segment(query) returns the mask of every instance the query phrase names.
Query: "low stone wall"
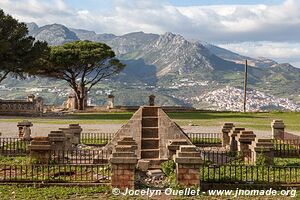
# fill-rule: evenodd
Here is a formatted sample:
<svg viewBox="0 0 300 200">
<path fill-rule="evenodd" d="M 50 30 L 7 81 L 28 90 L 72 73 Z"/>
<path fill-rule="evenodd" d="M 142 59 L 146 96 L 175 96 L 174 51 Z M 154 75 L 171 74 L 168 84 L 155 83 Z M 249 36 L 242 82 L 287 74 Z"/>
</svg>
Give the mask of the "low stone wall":
<svg viewBox="0 0 300 200">
<path fill-rule="evenodd" d="M 44 106 L 43 101 L 44 100 L 40 97 L 36 98 L 33 96 L 29 96 L 27 100 L 0 100 L 0 114 L 3 115 L 38 115 L 43 113 Z"/>
</svg>

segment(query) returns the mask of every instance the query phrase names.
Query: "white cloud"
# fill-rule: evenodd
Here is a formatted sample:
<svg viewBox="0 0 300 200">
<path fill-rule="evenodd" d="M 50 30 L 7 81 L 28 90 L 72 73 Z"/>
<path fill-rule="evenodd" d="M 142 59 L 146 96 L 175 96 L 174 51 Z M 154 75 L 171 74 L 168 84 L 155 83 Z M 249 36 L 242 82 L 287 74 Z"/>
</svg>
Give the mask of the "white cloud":
<svg viewBox="0 0 300 200">
<path fill-rule="evenodd" d="M 300 43 L 278 42 L 261 41 L 259 42 L 250 42 L 234 43 L 230 43 L 216 44 L 219 46 L 232 51 L 235 52 L 252 57 L 264 57 L 273 59 L 279 62 L 288 62 L 292 64 L 296 67 L 300 67 Z"/>
<path fill-rule="evenodd" d="M 135 31 L 141 31 L 155 33 L 163 33 L 168 31 L 181 34 L 187 38 L 211 42 L 235 42 L 240 45 L 228 45 L 228 48 L 249 55 L 270 57 L 279 60 L 290 59 L 297 63 L 299 55 L 300 33 L 300 0 L 285 0 L 284 3 L 277 5 L 227 5 L 205 6 L 176 7 L 164 0 L 113 0 L 113 5 L 111 9 L 104 11 L 99 8 L 100 11 L 73 8 L 72 5 L 67 5 L 64 0 L 50 0 L 46 1 L 32 0 L 0 0 L 0 7 L 10 14 L 22 21 L 31 22 L 35 22 L 41 25 L 53 23 L 60 23 L 73 28 L 79 28 L 93 30 L 99 33 L 107 33 L 122 34 Z M 244 49 L 246 41 L 254 42 L 257 41 L 272 41 L 272 43 L 265 42 L 257 43 L 252 47 L 248 45 L 246 50 Z"/>
</svg>

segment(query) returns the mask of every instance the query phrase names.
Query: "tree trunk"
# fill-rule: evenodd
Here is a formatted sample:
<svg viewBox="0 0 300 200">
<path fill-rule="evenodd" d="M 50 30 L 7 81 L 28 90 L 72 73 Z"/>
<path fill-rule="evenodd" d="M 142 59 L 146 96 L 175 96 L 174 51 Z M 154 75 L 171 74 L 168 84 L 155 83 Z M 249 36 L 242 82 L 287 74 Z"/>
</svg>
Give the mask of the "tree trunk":
<svg viewBox="0 0 300 200">
<path fill-rule="evenodd" d="M 78 99 L 78 110 L 84 110 L 85 109 L 84 98 L 80 97 Z"/>
</svg>

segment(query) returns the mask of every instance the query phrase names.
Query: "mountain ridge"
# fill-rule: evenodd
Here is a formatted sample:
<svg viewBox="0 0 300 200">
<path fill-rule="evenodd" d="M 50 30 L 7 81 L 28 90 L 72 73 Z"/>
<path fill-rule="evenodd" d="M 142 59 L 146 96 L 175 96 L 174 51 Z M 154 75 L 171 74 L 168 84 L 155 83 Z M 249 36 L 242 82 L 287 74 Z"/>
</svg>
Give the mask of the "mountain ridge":
<svg viewBox="0 0 300 200">
<path fill-rule="evenodd" d="M 160 104 L 166 104 L 172 102 L 181 105 L 189 105 L 201 107 L 201 100 L 195 103 L 194 99 L 201 95 L 221 88 L 228 85 L 234 87 L 241 88 L 243 84 L 244 59 L 249 60 L 249 88 L 254 89 L 280 97 L 287 97 L 296 101 L 300 101 L 299 94 L 300 96 L 300 70 L 289 64 L 280 64 L 270 59 L 264 58 L 253 58 L 235 53 L 226 49 L 201 41 L 191 41 L 184 38 L 183 36 L 169 32 L 161 35 L 151 33 L 137 32 L 130 33 L 118 36 L 113 34 L 105 33 L 99 34 L 95 32 L 82 29 L 74 29 L 58 24 L 47 25 L 39 27 L 34 23 L 28 23 L 29 34 L 37 39 L 46 41 L 51 45 L 60 45 L 70 41 L 81 40 L 88 40 L 107 43 L 116 53 L 117 57 L 128 65 L 119 75 L 108 80 L 105 80 L 90 93 L 96 104 L 103 103 L 103 99 L 101 100 L 97 95 L 106 88 L 113 93 L 120 93 L 127 103 L 141 102 L 137 96 L 133 98 L 131 94 L 138 95 L 139 93 L 150 94 L 154 93 L 164 99 Z M 120 91 L 128 91 L 129 95 Z M 55 81 L 51 84 L 56 85 Z"/>
</svg>

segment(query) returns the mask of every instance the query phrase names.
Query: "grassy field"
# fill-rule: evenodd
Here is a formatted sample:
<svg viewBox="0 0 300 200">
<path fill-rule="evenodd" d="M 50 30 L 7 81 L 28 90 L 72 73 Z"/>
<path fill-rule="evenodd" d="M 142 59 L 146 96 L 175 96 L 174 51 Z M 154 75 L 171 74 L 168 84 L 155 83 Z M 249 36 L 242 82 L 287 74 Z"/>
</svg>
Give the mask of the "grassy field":
<svg viewBox="0 0 300 200">
<path fill-rule="evenodd" d="M 286 125 L 287 131 L 300 131 L 300 112 L 279 112 L 257 113 L 245 113 L 223 112 L 179 112 L 175 113 L 173 112 L 168 114 L 172 119 L 180 125 L 183 126 L 190 124 L 193 124 L 201 126 L 221 126 L 225 122 L 233 122 L 240 126 L 252 129 L 259 130 L 270 130 L 270 124 L 273 119 L 283 119 Z M 26 118 L 34 123 L 57 124 L 79 123 L 82 124 L 124 124 L 129 120 L 133 113 L 131 112 L 124 112 L 120 113 L 86 113 L 74 114 L 63 117 L 57 118 Z M 17 122 L 24 119 L 24 117 L 1 117 L 0 122 Z"/>
</svg>

